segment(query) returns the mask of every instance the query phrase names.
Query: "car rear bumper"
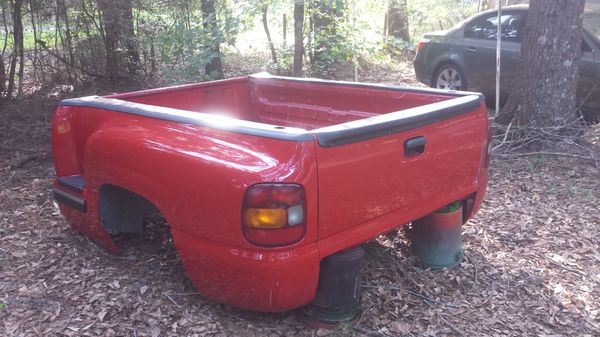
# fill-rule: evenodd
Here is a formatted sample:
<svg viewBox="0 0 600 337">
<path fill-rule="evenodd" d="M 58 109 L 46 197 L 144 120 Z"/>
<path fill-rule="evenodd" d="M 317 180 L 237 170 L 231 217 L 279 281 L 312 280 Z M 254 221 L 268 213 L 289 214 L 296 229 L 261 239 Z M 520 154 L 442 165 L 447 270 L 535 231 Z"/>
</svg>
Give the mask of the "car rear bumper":
<svg viewBox="0 0 600 337">
<path fill-rule="evenodd" d="M 206 239 L 195 237 L 172 228 L 173 237 L 181 260 L 193 284 L 202 295 L 216 301 L 252 310 L 271 312 L 282 312 L 303 306 L 311 302 L 315 295 L 319 276 L 319 254 L 315 243 L 290 249 L 248 249 L 234 247 Z"/>
<path fill-rule="evenodd" d="M 431 86 L 431 82 L 432 74 L 428 66 L 424 63 L 418 58 L 414 58 L 416 59 L 413 62 L 414 72 L 415 70 L 415 75 L 418 81 L 425 84 L 429 86 Z"/>
</svg>

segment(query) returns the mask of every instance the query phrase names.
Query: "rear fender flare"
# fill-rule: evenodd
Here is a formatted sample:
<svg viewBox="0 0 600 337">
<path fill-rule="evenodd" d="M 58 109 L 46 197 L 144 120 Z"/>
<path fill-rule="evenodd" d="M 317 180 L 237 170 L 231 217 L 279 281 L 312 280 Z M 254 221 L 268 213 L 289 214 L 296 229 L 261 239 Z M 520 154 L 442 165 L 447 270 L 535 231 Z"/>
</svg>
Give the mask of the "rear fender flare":
<svg viewBox="0 0 600 337">
<path fill-rule="evenodd" d="M 129 157 L 121 155 L 120 150 L 106 151 L 114 147 L 110 140 L 108 132 L 98 131 L 89 137 L 85 145 L 84 158 L 84 173 L 87 193 L 86 198 L 88 205 L 88 218 L 86 222 L 89 230 L 98 233 L 103 239 L 98 242 L 111 251 L 120 252 L 113 242 L 108 243 L 106 239 L 111 237 L 101 223 L 101 207 L 102 191 L 111 186 L 127 191 L 144 199 L 152 205 L 164 216 L 171 226 L 176 225 L 176 221 L 169 212 L 171 206 L 168 201 L 173 200 L 168 189 L 159 177 L 141 173 L 145 171 L 140 163 L 129 159 Z M 133 143 L 120 141 L 120 148 L 126 148 L 128 152 L 147 151 L 138 147 Z"/>
</svg>

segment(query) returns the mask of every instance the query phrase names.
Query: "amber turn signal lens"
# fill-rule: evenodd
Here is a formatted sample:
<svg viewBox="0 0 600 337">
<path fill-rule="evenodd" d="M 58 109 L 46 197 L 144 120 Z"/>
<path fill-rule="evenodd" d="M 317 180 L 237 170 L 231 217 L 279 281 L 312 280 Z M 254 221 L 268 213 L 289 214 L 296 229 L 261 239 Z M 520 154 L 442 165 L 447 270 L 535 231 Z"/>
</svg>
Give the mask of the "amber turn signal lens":
<svg viewBox="0 0 600 337">
<path fill-rule="evenodd" d="M 256 208 L 249 208 L 244 210 L 244 223 L 247 227 L 256 228 L 280 228 L 284 227 L 287 223 L 287 213 L 285 209 L 278 208 L 274 209 Z"/>
</svg>

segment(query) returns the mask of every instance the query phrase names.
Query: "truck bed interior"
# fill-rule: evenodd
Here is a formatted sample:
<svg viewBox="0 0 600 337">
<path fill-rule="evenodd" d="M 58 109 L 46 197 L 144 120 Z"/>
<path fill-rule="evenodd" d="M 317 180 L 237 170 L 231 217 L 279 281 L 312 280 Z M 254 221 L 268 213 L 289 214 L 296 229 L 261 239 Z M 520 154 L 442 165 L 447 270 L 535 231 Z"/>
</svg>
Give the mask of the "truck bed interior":
<svg viewBox="0 0 600 337">
<path fill-rule="evenodd" d="M 283 79 L 272 77 L 247 77 L 213 82 L 188 85 L 120 94 L 106 97 L 133 102 L 197 112 L 224 115 L 244 120 L 285 127 L 291 127 L 311 130 L 374 116 L 447 100 L 454 97 L 410 89 L 387 88 L 383 86 L 371 86 L 350 84 L 344 85 L 331 85 L 325 82 Z"/>
</svg>

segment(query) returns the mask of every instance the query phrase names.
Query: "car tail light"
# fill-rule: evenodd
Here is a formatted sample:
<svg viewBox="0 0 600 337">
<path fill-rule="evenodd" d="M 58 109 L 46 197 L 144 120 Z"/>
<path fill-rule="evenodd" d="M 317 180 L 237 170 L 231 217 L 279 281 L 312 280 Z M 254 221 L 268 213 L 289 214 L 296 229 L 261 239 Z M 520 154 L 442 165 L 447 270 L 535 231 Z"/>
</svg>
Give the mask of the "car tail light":
<svg viewBox="0 0 600 337">
<path fill-rule="evenodd" d="M 425 39 L 423 38 L 418 41 L 417 49 L 417 53 L 422 50 L 422 49 L 425 45 L 426 44 L 429 42 L 429 39 Z"/>
<path fill-rule="evenodd" d="M 242 209 L 242 222 L 243 234 L 247 241 L 254 245 L 271 247 L 288 245 L 298 242 L 304 237 L 306 226 L 306 206 L 305 193 L 303 187 L 297 184 L 269 183 L 262 183 L 251 186 L 245 193 Z"/>
</svg>

